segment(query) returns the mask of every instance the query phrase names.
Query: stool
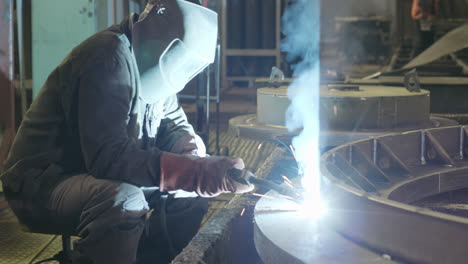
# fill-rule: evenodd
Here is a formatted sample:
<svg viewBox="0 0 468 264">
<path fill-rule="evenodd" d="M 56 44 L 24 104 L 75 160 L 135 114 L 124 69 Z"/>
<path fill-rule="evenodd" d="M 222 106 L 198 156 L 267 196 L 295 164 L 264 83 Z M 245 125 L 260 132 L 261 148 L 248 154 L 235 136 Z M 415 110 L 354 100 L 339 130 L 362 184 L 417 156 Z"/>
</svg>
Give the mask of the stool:
<svg viewBox="0 0 468 264">
<path fill-rule="evenodd" d="M 50 261 L 56 261 L 60 263 L 58 264 L 71 264 L 71 248 L 70 237 L 71 236 L 62 234 L 61 236 L 62 242 L 62 251 L 61 251 L 56 254 L 51 258 L 50 258 L 36 262 L 33 264 L 37 264 L 44 263 Z"/>
<path fill-rule="evenodd" d="M 39 264 L 51 261 L 56 261 L 60 264 L 71 264 L 71 236 L 67 234 L 58 234 L 61 236 L 62 242 L 62 250 L 56 254 L 51 258 L 46 259 L 33 263 L 35 264 Z M 21 225 L 21 230 L 26 231 L 24 232 L 37 233 L 49 234 L 51 233 L 35 232 L 24 225 Z M 59 235 L 57 234 L 51 234 L 54 235 Z"/>
</svg>

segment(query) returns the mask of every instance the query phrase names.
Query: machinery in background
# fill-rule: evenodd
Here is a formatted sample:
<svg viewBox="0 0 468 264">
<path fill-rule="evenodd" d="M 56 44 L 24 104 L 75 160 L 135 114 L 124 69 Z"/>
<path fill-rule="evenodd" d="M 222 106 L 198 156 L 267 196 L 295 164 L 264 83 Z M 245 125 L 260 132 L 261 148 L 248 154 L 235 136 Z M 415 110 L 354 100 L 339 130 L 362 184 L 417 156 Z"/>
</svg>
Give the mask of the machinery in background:
<svg viewBox="0 0 468 264">
<path fill-rule="evenodd" d="M 194 121 L 194 127 L 198 135 L 200 135 L 207 146 L 209 145 L 210 131 L 211 111 L 210 106 L 213 101 L 216 104 L 215 109 L 216 120 L 215 137 L 215 152 L 218 156 L 221 148 L 219 143 L 220 129 L 220 114 L 221 92 L 220 67 L 221 49 L 219 44 L 217 45 L 215 62 L 206 69 L 199 75 L 182 91 L 178 95 L 179 100 L 195 102 L 196 106 L 196 111 Z"/>
<path fill-rule="evenodd" d="M 405 83 L 404 75 L 415 69 L 418 75 L 417 79 L 421 87 L 431 92 L 431 108 L 430 112 L 438 116 L 453 119 L 463 124 L 467 124 L 468 120 L 468 108 L 465 99 L 468 95 L 467 91 L 468 83 L 468 44 L 467 38 L 468 34 L 468 24 L 464 24 L 448 32 L 430 47 L 415 58 L 410 61 L 409 49 L 401 50 L 395 54 L 387 70 L 374 74 L 362 79 L 348 79 L 346 83 L 358 85 L 360 84 L 371 85 L 401 85 Z"/>
<path fill-rule="evenodd" d="M 424 128 L 432 128 L 458 124 L 455 122 L 444 118 L 430 117 L 430 93 L 424 90 L 412 92 L 404 87 L 396 86 L 330 84 L 315 88 L 320 90 L 320 114 L 321 132 L 320 146 L 322 150 L 326 150 L 353 141 L 386 134 Z M 229 120 L 230 130 L 238 136 L 246 138 L 261 139 L 290 138 L 297 133 L 289 132 L 285 126 L 286 122 L 286 112 L 290 102 L 287 94 L 288 86 L 275 87 L 274 85 L 257 89 L 257 114 L 239 116 Z"/>
<path fill-rule="evenodd" d="M 391 31 L 391 21 L 389 18 L 380 16 L 373 16 L 369 17 L 335 17 L 338 40 L 338 53 L 343 56 L 345 61 L 356 64 L 366 63 L 383 64 L 389 56 L 392 48 L 390 39 Z"/>
</svg>

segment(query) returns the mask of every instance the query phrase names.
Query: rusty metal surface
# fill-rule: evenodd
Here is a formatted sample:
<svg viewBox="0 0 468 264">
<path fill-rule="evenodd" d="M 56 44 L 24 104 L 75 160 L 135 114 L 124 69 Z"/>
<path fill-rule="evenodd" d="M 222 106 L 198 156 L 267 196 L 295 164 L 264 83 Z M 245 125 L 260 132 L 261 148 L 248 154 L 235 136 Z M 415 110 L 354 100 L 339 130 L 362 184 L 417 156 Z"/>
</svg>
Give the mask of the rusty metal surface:
<svg viewBox="0 0 468 264">
<path fill-rule="evenodd" d="M 391 135 L 360 141 L 339 147 L 323 155 L 321 168 L 325 181 L 325 193 L 333 214 L 330 221 L 338 231 L 358 241 L 388 253 L 402 258 L 411 263 L 465 263 L 468 256 L 466 245 L 468 241 L 468 218 L 438 212 L 410 204 L 431 196 L 468 187 L 468 133 L 464 125 L 446 128 L 422 130 Z"/>
<path fill-rule="evenodd" d="M 13 66 L 13 0 L 0 0 L 0 36 L 2 36 L 0 39 L 0 123 L 4 125 L 4 130 L 0 132 L 1 134 L 3 131 L 3 136 L 0 142 L 0 169 L 6 157 L 11 143 L 14 137 L 15 130 L 14 107 Z"/>
</svg>

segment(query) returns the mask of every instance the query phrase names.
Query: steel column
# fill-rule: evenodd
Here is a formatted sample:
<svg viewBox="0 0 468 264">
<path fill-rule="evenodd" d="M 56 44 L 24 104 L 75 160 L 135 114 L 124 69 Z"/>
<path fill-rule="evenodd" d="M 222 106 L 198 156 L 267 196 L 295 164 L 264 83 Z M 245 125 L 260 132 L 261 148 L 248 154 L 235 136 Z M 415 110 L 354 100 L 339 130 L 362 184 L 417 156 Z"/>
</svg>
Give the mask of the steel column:
<svg viewBox="0 0 468 264">
<path fill-rule="evenodd" d="M 0 0 L 0 36 L 2 36 L 0 39 L 0 125 L 4 128 L 2 141 L 0 139 L 0 169 L 7 155 L 15 134 L 14 100 L 14 90 L 13 81 L 14 77 L 13 72 L 13 0 Z"/>
</svg>

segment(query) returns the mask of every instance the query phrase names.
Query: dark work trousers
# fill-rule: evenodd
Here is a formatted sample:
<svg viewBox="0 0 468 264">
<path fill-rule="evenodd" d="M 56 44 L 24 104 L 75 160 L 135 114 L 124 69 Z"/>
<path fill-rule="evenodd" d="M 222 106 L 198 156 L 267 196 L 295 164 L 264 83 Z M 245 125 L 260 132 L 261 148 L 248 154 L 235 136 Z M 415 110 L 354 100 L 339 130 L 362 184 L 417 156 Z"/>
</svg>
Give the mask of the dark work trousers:
<svg viewBox="0 0 468 264">
<path fill-rule="evenodd" d="M 433 28 L 432 26 L 430 30 L 423 30 L 421 25 L 421 21 L 417 20 L 416 22 L 415 20 L 415 31 L 416 33 L 414 37 L 415 37 L 413 42 L 414 47 L 413 52 L 413 57 L 415 57 L 431 46 L 434 42 L 434 33 Z"/>
<path fill-rule="evenodd" d="M 56 223 L 61 232 L 66 232 L 78 235 L 80 239 L 74 242 L 74 249 L 72 253 L 72 263 L 117 264 L 130 264 L 137 263 L 167 263 L 180 251 L 185 247 L 198 230 L 201 221 L 207 209 L 207 200 L 198 198 L 184 199 L 171 199 L 163 203 L 165 221 L 164 226 L 160 223 L 161 196 L 154 198 L 154 191 L 148 191 L 133 185 L 118 181 L 97 179 L 92 176 L 83 174 L 70 177 L 56 186 L 50 196 L 47 207 L 52 222 Z M 148 219 L 147 215 L 151 208 L 151 204 L 155 204 L 154 211 Z M 167 236 L 170 236 L 171 244 L 169 247 Z M 152 199 L 150 203 L 146 202 L 149 195 Z"/>
</svg>

